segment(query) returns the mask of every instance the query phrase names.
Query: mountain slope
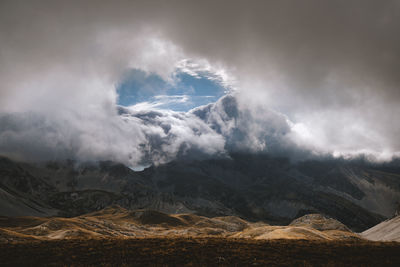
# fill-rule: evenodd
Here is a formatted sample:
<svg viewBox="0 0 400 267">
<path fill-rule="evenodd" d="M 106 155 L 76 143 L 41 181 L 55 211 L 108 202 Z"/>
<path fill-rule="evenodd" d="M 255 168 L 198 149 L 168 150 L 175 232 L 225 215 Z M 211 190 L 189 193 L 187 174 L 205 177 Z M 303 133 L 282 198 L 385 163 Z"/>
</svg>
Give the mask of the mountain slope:
<svg viewBox="0 0 400 267">
<path fill-rule="evenodd" d="M 72 161 L 37 164 L 18 163 L 5 158 L 0 158 L 0 189 L 2 201 L 0 207 L 0 215 L 6 216 L 25 215 L 42 216 L 57 215 L 72 217 L 102 209 L 114 203 L 131 210 L 148 209 L 170 214 L 177 213 L 192 213 L 203 216 L 239 216 L 251 221 L 263 221 L 273 224 L 288 224 L 294 219 L 309 213 L 322 213 L 339 220 L 355 231 L 360 232 L 373 226 L 393 214 L 400 200 L 400 182 L 399 169 L 338 160 L 310 161 L 293 163 L 284 158 L 275 158 L 261 154 L 233 154 L 228 158 L 172 162 L 163 165 L 153 166 L 142 171 L 136 172 L 121 164 L 111 162 L 77 163 Z"/>
<path fill-rule="evenodd" d="M 56 191 L 56 188 L 52 186 L 39 176 L 40 177 L 32 175 L 26 168 L 28 165 L 14 162 L 6 158 L 0 157 L 0 215 L 15 216 L 25 216 L 29 215 L 34 216 L 48 216 L 57 214 L 59 211 L 47 203 L 47 195 Z"/>
<path fill-rule="evenodd" d="M 364 238 L 375 241 L 399 241 L 400 243 L 400 216 L 397 216 L 393 218 L 385 221 L 361 233 L 361 236 Z"/>
</svg>

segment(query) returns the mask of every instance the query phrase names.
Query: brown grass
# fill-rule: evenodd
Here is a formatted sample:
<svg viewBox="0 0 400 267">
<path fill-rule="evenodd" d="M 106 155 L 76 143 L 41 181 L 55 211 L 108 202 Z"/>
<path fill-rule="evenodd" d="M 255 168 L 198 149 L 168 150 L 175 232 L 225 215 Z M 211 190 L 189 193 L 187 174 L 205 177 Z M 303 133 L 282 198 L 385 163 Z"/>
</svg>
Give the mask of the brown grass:
<svg viewBox="0 0 400 267">
<path fill-rule="evenodd" d="M 188 237 L 205 237 L 210 236 L 261 239 L 307 239 L 326 240 L 349 239 L 360 239 L 360 236 L 352 232 L 333 219 L 327 220 L 317 215 L 311 215 L 303 220 L 300 217 L 300 223 L 288 226 L 273 226 L 263 223 L 251 223 L 237 217 L 231 216 L 210 218 L 189 214 L 165 214 L 157 211 L 143 210 L 130 211 L 117 206 L 113 206 L 102 210 L 72 218 L 62 218 L 58 217 L 48 218 L 22 217 L 0 218 L 0 242 L 9 242 L 20 241 L 24 237 L 31 239 L 48 240 L 53 239 L 94 238 L 155 237 Z"/>
<path fill-rule="evenodd" d="M 133 238 L 123 239 L 119 238 L 97 239 L 69 239 L 0 244 L 0 266 L 7 266 L 219 266 L 275 266 L 279 265 L 292 266 L 400 266 L 400 243 L 390 242 L 345 241 L 289 240 L 262 240 L 223 238 L 181 238 Z"/>
<path fill-rule="evenodd" d="M 400 266 L 400 243 L 368 242 L 335 221 L 314 215 L 298 219 L 294 225 L 286 226 L 273 226 L 263 223 L 251 223 L 233 216 L 210 218 L 189 214 L 164 214 L 159 212 L 142 210 L 130 211 L 117 207 L 111 207 L 100 211 L 72 218 L 39 218 L 31 217 L 9 218 L 0 218 L 0 266 L 214 266 L 218 265 L 227 266 L 274 266 L 278 265 L 293 266 L 390 266 Z"/>
</svg>

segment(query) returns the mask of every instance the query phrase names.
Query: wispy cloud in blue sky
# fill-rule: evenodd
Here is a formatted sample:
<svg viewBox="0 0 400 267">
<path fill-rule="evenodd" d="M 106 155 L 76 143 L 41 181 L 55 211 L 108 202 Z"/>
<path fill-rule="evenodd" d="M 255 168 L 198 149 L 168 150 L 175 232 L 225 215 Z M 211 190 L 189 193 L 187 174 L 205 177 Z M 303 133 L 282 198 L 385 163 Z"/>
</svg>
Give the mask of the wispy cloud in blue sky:
<svg viewBox="0 0 400 267">
<path fill-rule="evenodd" d="M 154 73 L 149 73 L 139 69 L 131 69 L 126 72 L 121 81 L 117 86 L 118 100 L 118 104 L 124 106 L 130 106 L 135 105 L 138 107 L 147 107 L 163 109 L 170 109 L 176 111 L 187 111 L 193 108 L 210 103 L 215 102 L 222 96 L 231 91 L 232 89 L 222 74 L 207 68 L 201 68 L 199 64 L 192 63 L 188 65 L 188 61 L 178 64 L 176 70 L 171 76 L 169 80 L 165 80 L 160 76 Z"/>
</svg>

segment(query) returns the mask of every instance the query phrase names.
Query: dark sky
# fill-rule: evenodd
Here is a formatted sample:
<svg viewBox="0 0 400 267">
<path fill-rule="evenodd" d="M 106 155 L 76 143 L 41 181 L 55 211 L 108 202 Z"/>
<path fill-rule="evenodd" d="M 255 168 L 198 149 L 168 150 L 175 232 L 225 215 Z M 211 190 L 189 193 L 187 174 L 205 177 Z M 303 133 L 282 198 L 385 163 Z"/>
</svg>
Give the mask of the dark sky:
<svg viewBox="0 0 400 267">
<path fill-rule="evenodd" d="M 110 120 L 117 100 L 115 85 L 121 82 L 124 73 L 133 68 L 156 74 L 168 81 L 180 60 L 189 58 L 213 66 L 213 71 L 222 71 L 236 81 L 237 95 L 241 107 L 253 110 L 267 108 L 286 115 L 298 137 L 296 141 L 306 146 L 338 154 L 371 153 L 386 159 L 400 152 L 400 15 L 400 1 L 341 0 L 331 1 L 288 1 L 71 1 L 4 1 L 0 3 L 0 107 L 1 113 L 20 112 L 36 112 L 56 120 L 64 119 L 75 125 L 74 120 L 92 120 L 93 128 L 79 128 L 79 132 L 89 133 L 105 120 Z M 85 116 L 70 115 L 71 110 Z"/>
</svg>

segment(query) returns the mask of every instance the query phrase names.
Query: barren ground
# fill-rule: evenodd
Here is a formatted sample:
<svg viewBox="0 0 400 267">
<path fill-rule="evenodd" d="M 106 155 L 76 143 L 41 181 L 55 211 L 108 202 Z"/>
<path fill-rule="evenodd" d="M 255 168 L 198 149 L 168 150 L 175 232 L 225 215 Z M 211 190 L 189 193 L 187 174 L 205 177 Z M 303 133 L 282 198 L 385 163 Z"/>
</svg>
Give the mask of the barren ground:
<svg viewBox="0 0 400 267">
<path fill-rule="evenodd" d="M 260 240 L 211 237 L 207 238 L 158 238 L 141 238 L 73 239 L 51 240 L 4 244 L 0 244 L 0 265 L 5 266 L 149 266 L 242 266 L 246 265 L 259 266 L 271 265 L 304 266 L 400 266 L 400 243 L 392 242 L 346 241 L 287 240 Z"/>
</svg>

